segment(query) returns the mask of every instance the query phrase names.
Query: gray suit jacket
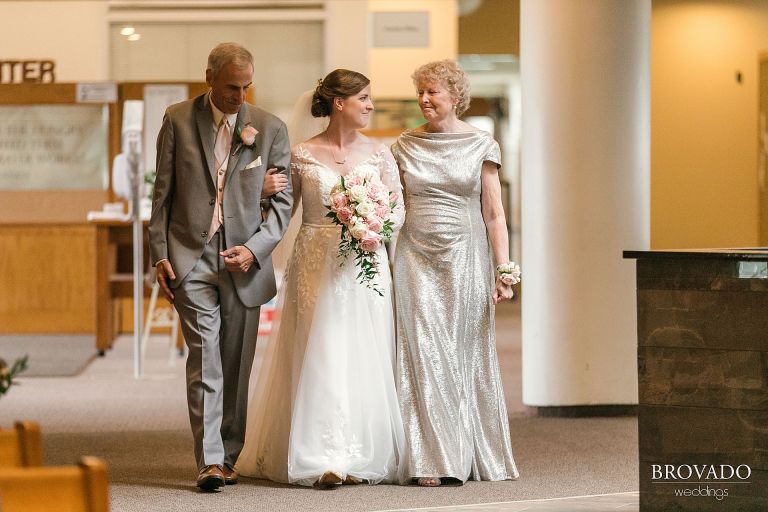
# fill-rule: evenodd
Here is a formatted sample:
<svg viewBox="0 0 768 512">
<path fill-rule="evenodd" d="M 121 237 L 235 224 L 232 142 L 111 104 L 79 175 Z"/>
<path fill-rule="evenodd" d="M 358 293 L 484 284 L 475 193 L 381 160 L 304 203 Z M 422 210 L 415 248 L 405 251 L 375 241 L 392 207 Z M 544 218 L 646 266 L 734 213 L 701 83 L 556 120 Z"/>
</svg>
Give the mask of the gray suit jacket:
<svg viewBox="0 0 768 512">
<path fill-rule="evenodd" d="M 232 150 L 237 152 L 229 158 L 223 200 L 225 247 L 244 245 L 255 254 L 256 260 L 247 273 L 231 273 L 239 297 L 246 306 L 253 307 L 263 304 L 276 294 L 276 289 L 271 254 L 287 228 L 292 210 L 292 190 L 290 182 L 290 147 L 285 124 L 275 116 L 251 105 L 242 104 L 237 119 L 239 129 L 251 124 L 258 132 L 253 149 L 242 145 L 234 132 Z M 149 229 L 150 255 L 152 263 L 169 258 L 176 277 L 170 286 L 177 287 L 202 255 L 214 210 L 216 182 L 214 163 L 213 117 L 207 93 L 193 99 L 173 105 L 167 109 L 157 141 L 157 171 Z M 260 197 L 266 170 L 273 167 L 283 170 L 289 177 L 289 187 L 272 197 L 268 217 L 262 222 Z M 249 169 L 244 168 L 259 157 L 263 164 Z"/>
</svg>

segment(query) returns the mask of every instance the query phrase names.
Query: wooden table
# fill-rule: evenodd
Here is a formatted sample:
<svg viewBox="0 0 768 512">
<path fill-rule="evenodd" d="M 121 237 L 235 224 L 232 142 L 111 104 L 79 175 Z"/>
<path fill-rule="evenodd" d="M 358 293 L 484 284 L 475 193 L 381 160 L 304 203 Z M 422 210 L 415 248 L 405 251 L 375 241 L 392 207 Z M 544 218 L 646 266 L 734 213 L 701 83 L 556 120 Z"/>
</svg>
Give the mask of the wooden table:
<svg viewBox="0 0 768 512">
<path fill-rule="evenodd" d="M 91 222 L 96 228 L 96 347 L 99 354 L 103 356 L 106 350 L 112 348 L 113 343 L 120 331 L 121 299 L 133 298 L 133 225 L 131 221 L 111 220 L 92 220 Z M 147 223 L 145 220 L 143 245 L 144 259 L 142 267 L 148 269 L 149 256 Z M 181 351 L 184 345 L 183 337 L 179 328 L 175 346 Z M 145 278 L 144 296 L 149 298 L 152 288 L 152 283 Z"/>
<path fill-rule="evenodd" d="M 133 255 L 132 222 L 117 220 L 94 220 L 90 222 L 96 227 L 96 347 L 99 355 L 104 355 L 105 351 L 111 348 L 115 339 L 119 332 L 120 299 L 133 297 L 133 279 L 132 266 Z M 148 242 L 147 223 L 144 222 L 144 260 L 142 268 L 147 268 L 148 260 Z M 145 282 L 144 295 L 149 296 L 152 287 Z"/>
</svg>

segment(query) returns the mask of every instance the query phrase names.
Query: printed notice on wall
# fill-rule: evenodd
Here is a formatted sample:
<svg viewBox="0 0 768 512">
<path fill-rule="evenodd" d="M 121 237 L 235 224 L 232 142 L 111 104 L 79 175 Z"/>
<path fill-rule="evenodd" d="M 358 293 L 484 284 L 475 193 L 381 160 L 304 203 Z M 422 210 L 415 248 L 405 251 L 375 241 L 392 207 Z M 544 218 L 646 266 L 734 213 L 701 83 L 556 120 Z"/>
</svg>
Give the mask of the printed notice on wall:
<svg viewBox="0 0 768 512">
<path fill-rule="evenodd" d="M 106 189 L 108 182 L 107 166 L 108 144 L 107 107 L 92 105 L 29 105 L 25 106 L 0 106 L 0 189 Z"/>
<path fill-rule="evenodd" d="M 189 96 L 188 86 L 184 84 L 175 85 L 171 84 L 163 85 L 145 85 L 144 90 L 144 153 L 145 169 L 154 170 L 156 166 L 156 141 L 161 127 L 164 114 L 167 107 L 173 104 L 186 100 Z"/>
<path fill-rule="evenodd" d="M 397 47 L 424 48 L 429 46 L 429 12 L 415 11 L 413 12 L 372 12 L 373 19 L 372 30 L 373 47 L 380 48 L 390 48 Z"/>
</svg>

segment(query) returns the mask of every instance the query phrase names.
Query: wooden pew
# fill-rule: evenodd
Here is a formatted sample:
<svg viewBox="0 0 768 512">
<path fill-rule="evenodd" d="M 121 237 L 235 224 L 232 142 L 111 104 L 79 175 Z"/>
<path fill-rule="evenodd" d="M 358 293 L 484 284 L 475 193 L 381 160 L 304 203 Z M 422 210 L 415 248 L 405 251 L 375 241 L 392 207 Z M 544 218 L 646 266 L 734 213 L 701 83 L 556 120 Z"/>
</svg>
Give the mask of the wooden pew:
<svg viewBox="0 0 768 512">
<path fill-rule="evenodd" d="M 0 429 L 0 467 L 29 467 L 42 466 L 43 462 L 41 434 L 39 424 L 31 421 L 17 421 L 13 430 L 4 430 Z"/>
<path fill-rule="evenodd" d="M 0 467 L 0 509 L 4 512 L 109 512 L 108 480 L 106 463 L 98 457 L 81 457 L 77 466 L 39 467 Z"/>
</svg>

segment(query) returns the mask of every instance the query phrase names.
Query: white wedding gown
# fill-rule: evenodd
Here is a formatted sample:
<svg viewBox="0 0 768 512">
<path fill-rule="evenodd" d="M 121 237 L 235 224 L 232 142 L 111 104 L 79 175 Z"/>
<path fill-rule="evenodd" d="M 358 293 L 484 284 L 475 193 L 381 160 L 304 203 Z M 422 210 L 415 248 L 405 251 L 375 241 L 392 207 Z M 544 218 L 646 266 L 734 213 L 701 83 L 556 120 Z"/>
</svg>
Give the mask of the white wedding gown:
<svg viewBox="0 0 768 512">
<path fill-rule="evenodd" d="M 395 481 L 404 443 L 394 374 L 395 341 L 390 272 L 386 252 L 383 246 L 376 253 L 381 264 L 377 285 L 386 292 L 383 297 L 355 280 L 359 271 L 352 257 L 343 262 L 337 257 L 340 229 L 326 218 L 329 190 L 340 180 L 337 172 L 320 163 L 304 146 L 298 145 L 292 150 L 292 173 L 301 180 L 302 222 L 285 274 L 278 302 L 279 313 L 270 336 L 249 407 L 245 444 L 235 467 L 241 475 L 311 486 L 325 471 L 333 471 L 345 478 L 349 475 L 374 483 Z M 379 172 L 383 182 L 402 199 L 397 169 L 388 149 L 383 148 L 358 164 Z M 400 207 L 396 228 L 402 225 L 404 215 Z"/>
</svg>

